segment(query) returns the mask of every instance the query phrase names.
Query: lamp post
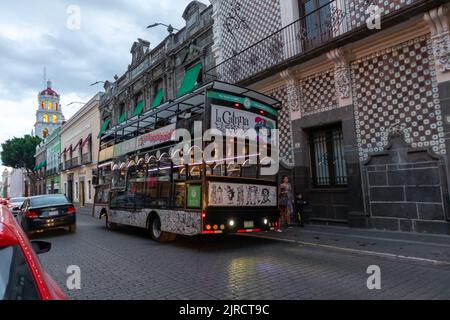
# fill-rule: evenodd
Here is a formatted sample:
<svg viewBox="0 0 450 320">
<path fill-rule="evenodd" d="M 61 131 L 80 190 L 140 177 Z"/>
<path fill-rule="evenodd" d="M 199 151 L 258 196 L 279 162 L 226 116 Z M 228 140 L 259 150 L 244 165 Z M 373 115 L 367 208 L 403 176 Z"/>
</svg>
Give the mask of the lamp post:
<svg viewBox="0 0 450 320">
<path fill-rule="evenodd" d="M 167 27 L 167 31 L 171 34 L 174 32 L 172 31 L 177 31 L 178 33 L 179 29 L 175 28 L 170 24 L 169 25 L 162 23 L 154 23 L 154 24 L 147 26 L 147 30 L 148 29 L 158 26 L 163 26 Z"/>
<path fill-rule="evenodd" d="M 105 81 L 97 81 L 93 83 L 89 86 L 93 86 L 101 83 L 104 84 L 107 82 Z"/>
<path fill-rule="evenodd" d="M 75 101 L 73 102 L 72 102 L 66 105 L 66 107 L 68 107 L 75 104 L 87 104 L 84 102 L 79 102 Z"/>
</svg>

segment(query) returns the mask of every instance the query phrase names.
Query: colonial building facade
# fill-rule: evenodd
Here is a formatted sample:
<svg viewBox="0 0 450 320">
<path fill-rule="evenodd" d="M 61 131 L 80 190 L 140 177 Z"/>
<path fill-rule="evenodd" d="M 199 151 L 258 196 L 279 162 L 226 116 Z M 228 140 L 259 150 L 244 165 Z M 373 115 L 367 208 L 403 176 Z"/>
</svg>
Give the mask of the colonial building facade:
<svg viewBox="0 0 450 320">
<path fill-rule="evenodd" d="M 60 136 L 60 143 L 61 153 L 59 159 L 60 170 L 61 172 L 60 193 L 64 194 L 76 205 L 80 206 L 93 205 L 94 193 L 92 181 L 93 173 L 97 166 L 99 145 L 97 135 L 100 130 L 100 120 L 99 105 L 101 94 L 96 95 L 62 126 Z"/>
<path fill-rule="evenodd" d="M 46 157 L 47 159 L 45 140 L 36 147 L 35 160 L 36 164 L 33 171 L 33 175 L 31 178 L 31 189 L 32 187 L 31 194 L 34 195 L 41 195 L 46 194 L 46 170 L 47 164 Z"/>
<path fill-rule="evenodd" d="M 60 134 L 61 128 L 57 128 L 53 133 L 49 135 L 45 142 L 46 148 L 46 194 L 55 194 L 60 193 L 61 184 L 60 177 L 60 157 L 61 147 Z"/>
<path fill-rule="evenodd" d="M 186 8 L 183 15 L 186 24 L 182 29 L 175 33 L 169 28 L 169 35 L 160 43 L 150 50 L 150 42 L 140 39 L 134 43 L 131 49 L 132 59 L 127 71 L 121 76 L 116 78 L 114 82 L 105 82 L 105 94 L 102 98 L 100 105 L 102 124 L 98 137 L 108 136 L 108 129 L 125 123 L 131 119 L 135 119 L 147 111 L 188 92 L 204 81 L 204 72 L 214 66 L 212 51 L 213 36 L 212 27 L 212 7 L 197 1 L 192 1 Z M 107 148 L 107 144 L 101 148 Z M 107 142 L 108 138 L 102 140 Z M 106 160 L 103 156 L 102 161 Z"/>
<path fill-rule="evenodd" d="M 279 114 L 280 144 L 283 172 L 289 174 L 294 182 L 296 193 L 303 193 L 309 204 L 306 215 L 311 222 L 328 223 L 393 230 L 438 233 L 450 233 L 450 138 L 450 53 L 449 12 L 446 1 L 404 0 L 383 1 L 343 0 L 230 0 L 213 0 L 214 34 L 214 55 L 218 65 L 206 73 L 221 80 L 242 84 L 272 95 L 283 102 L 283 108 Z"/>
</svg>

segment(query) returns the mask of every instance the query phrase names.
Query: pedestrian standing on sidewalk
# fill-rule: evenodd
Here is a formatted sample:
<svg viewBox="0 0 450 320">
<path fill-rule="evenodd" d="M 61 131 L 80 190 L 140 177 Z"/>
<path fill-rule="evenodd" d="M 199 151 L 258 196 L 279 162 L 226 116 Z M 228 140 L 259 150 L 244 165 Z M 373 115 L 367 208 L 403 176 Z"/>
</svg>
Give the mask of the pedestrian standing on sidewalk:
<svg viewBox="0 0 450 320">
<path fill-rule="evenodd" d="M 281 227 L 283 221 L 287 227 L 291 229 L 291 216 L 293 212 L 293 201 L 294 203 L 292 187 L 287 176 L 282 176 L 282 182 L 280 185 L 279 191 L 280 199 L 279 198 L 280 212 L 281 216 L 280 217 L 279 226 Z M 278 229 L 279 233 L 282 231 Z"/>
<path fill-rule="evenodd" d="M 303 195 L 302 193 L 298 193 L 295 200 L 295 206 L 297 218 L 297 222 L 298 226 L 303 227 L 304 227 L 303 218 L 304 208 L 307 204 L 307 202 L 303 199 Z"/>
</svg>

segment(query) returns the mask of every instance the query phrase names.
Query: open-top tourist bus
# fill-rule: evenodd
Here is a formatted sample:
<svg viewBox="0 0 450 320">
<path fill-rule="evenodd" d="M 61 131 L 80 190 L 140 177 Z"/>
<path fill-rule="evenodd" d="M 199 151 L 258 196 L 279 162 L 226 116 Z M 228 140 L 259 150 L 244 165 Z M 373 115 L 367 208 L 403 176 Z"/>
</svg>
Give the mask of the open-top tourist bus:
<svg viewBox="0 0 450 320">
<path fill-rule="evenodd" d="M 99 134 L 101 139 L 93 215 L 98 218 L 105 218 L 107 227 L 113 229 L 120 225 L 128 225 L 147 229 L 155 241 L 172 241 L 177 234 L 186 235 L 258 232 L 278 229 L 279 216 L 277 178 L 276 171 L 268 169 L 269 175 L 263 170 L 274 164 L 276 139 L 270 136 L 276 131 L 279 101 L 255 91 L 215 80 L 175 100 L 164 103 L 108 129 L 110 121 L 106 119 Z M 203 135 L 209 128 L 226 135 L 226 143 L 216 144 L 209 159 L 205 156 L 207 148 L 212 142 L 204 141 Z M 187 146 L 177 149 L 181 140 L 176 135 L 180 128 L 194 136 Z M 244 145 L 238 143 L 239 135 L 251 128 L 257 132 L 256 136 L 244 138 Z M 179 161 L 174 161 L 174 154 L 179 155 Z M 193 135 L 200 131 L 200 140 Z M 266 136 L 260 135 L 264 131 Z"/>
</svg>

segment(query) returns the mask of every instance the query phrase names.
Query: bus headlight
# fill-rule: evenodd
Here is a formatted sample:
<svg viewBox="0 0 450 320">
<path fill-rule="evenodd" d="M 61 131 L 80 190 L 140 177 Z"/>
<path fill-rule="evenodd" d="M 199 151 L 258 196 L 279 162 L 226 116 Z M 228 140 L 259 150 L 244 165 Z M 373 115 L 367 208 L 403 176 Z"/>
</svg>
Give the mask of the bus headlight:
<svg viewBox="0 0 450 320">
<path fill-rule="evenodd" d="M 229 220 L 229 226 L 232 227 L 235 225 L 235 221 L 233 220 Z"/>
<path fill-rule="evenodd" d="M 265 219 L 264 220 L 263 222 L 265 226 L 266 225 L 268 224 L 268 219 L 267 218 Z"/>
</svg>

